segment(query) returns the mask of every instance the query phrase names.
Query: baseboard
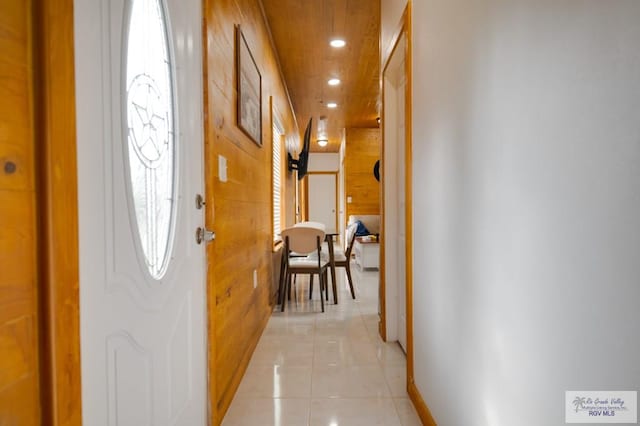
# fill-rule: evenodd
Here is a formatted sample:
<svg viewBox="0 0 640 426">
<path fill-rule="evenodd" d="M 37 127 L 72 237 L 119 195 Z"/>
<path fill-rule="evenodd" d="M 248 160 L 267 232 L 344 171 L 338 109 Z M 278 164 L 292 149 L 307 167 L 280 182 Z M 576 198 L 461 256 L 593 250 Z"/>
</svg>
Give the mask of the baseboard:
<svg viewBox="0 0 640 426">
<path fill-rule="evenodd" d="M 407 386 L 407 390 L 411 400 L 424 426 L 437 426 L 437 424 L 433 418 L 429 409 L 423 399 L 414 382 L 410 381 Z"/>
</svg>

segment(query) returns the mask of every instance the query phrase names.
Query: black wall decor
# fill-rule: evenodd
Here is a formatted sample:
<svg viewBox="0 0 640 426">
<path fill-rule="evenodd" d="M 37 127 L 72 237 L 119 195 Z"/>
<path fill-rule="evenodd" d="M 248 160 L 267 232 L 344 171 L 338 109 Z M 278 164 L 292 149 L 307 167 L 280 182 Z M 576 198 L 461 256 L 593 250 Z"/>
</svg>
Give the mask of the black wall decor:
<svg viewBox="0 0 640 426">
<path fill-rule="evenodd" d="M 374 176 L 379 183 L 380 179 L 380 160 L 377 160 L 374 166 L 373 171 Z"/>
</svg>

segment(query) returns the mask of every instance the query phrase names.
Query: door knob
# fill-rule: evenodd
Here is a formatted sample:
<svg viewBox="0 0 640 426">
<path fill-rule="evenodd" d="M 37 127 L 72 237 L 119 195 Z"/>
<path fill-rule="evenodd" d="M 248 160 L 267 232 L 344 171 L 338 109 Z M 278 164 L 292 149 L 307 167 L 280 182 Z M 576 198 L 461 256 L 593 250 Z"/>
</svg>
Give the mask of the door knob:
<svg viewBox="0 0 640 426">
<path fill-rule="evenodd" d="M 206 229 L 199 226 L 196 230 L 196 240 L 197 244 L 201 244 L 203 241 L 206 242 L 210 242 L 214 240 L 215 238 L 215 232 Z"/>
</svg>

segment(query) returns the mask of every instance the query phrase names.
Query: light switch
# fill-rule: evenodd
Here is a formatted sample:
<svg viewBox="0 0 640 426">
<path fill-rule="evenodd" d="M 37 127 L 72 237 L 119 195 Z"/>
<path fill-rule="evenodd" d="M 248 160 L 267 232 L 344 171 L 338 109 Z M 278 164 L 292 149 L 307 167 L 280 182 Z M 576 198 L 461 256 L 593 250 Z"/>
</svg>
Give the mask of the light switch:
<svg viewBox="0 0 640 426">
<path fill-rule="evenodd" d="M 347 198 L 347 203 L 352 203 L 352 198 L 353 197 L 349 196 Z"/>
<path fill-rule="evenodd" d="M 218 159 L 218 171 L 219 181 L 222 182 L 227 182 L 227 161 L 225 157 L 219 154 Z"/>
</svg>

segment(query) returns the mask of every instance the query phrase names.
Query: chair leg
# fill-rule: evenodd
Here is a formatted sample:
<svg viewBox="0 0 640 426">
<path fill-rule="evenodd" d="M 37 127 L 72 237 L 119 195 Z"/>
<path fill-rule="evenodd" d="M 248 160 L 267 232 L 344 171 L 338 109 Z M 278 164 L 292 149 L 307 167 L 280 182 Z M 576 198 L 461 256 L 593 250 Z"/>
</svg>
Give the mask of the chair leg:
<svg viewBox="0 0 640 426">
<path fill-rule="evenodd" d="M 334 264 L 330 266 L 331 277 L 332 281 L 332 286 L 334 298 L 334 303 L 338 305 L 337 285 L 336 281 L 336 277 L 335 264 Z M 327 292 L 327 301 L 328 299 L 328 290 Z"/>
<path fill-rule="evenodd" d="M 287 271 L 285 275 L 285 277 L 283 285 L 283 290 L 281 308 L 281 312 L 284 312 L 285 308 L 285 303 L 286 305 L 287 299 L 286 295 L 288 292 L 288 285 L 290 281 L 290 275 L 288 271 Z"/>
<path fill-rule="evenodd" d="M 345 267 L 347 275 L 348 281 L 350 288 L 351 294 L 353 299 L 355 299 L 355 295 L 352 278 L 350 270 L 350 266 L 348 261 Z"/>
<path fill-rule="evenodd" d="M 278 296 L 277 301 L 279 304 L 282 299 L 282 285 L 284 280 L 285 274 L 286 263 L 285 260 L 284 253 L 282 253 L 281 260 L 279 277 L 278 284 L 279 284 L 277 297 Z"/>
<path fill-rule="evenodd" d="M 334 298 L 334 303 L 337 304 L 338 304 L 338 297 L 337 286 L 337 282 L 338 281 L 334 280 L 332 282 L 332 287 Z"/>
<path fill-rule="evenodd" d="M 321 306 L 322 312 L 325 312 L 324 304 L 324 300 L 322 292 L 323 286 L 326 292 L 327 288 L 326 281 L 327 278 L 326 269 L 323 274 L 321 271 L 319 275 L 320 287 L 320 296 Z"/>
<path fill-rule="evenodd" d="M 314 274 L 310 274 L 310 278 L 309 295 L 309 300 L 313 299 L 312 298 L 313 288 L 314 278 Z"/>
<path fill-rule="evenodd" d="M 287 269 L 287 264 L 286 259 L 283 258 L 281 265 L 278 294 L 278 303 L 280 304 L 284 303 L 285 298 L 284 297 L 285 288 L 285 284 L 288 272 Z"/>
<path fill-rule="evenodd" d="M 329 297 L 329 288 L 328 284 L 329 278 L 328 279 L 329 274 L 330 273 L 326 272 L 325 291 L 325 299 L 328 303 Z"/>
<path fill-rule="evenodd" d="M 297 285 L 295 280 L 294 278 L 293 287 L 294 302 L 297 304 Z"/>
</svg>

